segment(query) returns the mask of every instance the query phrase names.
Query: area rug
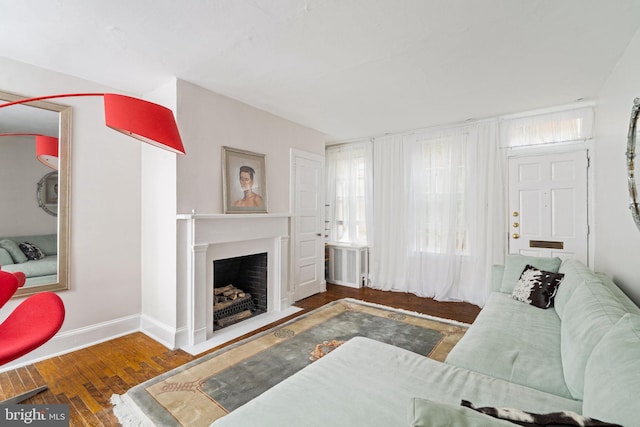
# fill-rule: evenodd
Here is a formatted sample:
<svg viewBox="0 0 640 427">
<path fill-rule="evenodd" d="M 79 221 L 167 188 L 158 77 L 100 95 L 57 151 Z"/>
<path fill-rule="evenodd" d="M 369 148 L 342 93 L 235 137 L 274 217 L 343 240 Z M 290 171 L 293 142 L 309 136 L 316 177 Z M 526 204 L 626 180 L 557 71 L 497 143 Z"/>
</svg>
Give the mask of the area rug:
<svg viewBox="0 0 640 427">
<path fill-rule="evenodd" d="M 352 337 L 363 336 L 400 347 L 431 358 L 442 361 L 466 331 L 468 325 L 457 322 L 351 299 L 342 299 L 326 305 L 273 328 L 200 358 L 130 389 L 125 395 L 113 395 L 112 400 L 115 414 L 123 426 L 207 426 L 216 419 L 235 409 L 341 345 Z"/>
</svg>

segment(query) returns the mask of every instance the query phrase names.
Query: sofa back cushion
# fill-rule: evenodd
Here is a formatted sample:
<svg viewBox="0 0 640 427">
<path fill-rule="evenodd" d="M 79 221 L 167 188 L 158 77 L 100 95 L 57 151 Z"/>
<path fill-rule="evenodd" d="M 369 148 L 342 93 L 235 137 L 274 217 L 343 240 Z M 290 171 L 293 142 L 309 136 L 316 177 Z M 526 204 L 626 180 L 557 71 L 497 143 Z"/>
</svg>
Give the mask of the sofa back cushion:
<svg viewBox="0 0 640 427">
<path fill-rule="evenodd" d="M 586 364 L 594 348 L 608 331 L 626 314 L 626 310 L 611 290 L 600 281 L 581 283 L 576 287 L 564 308 L 561 320 L 561 349 L 563 372 L 566 384 L 575 399 L 583 399 Z M 564 282 L 560 287 L 564 286 Z"/>
<path fill-rule="evenodd" d="M 0 247 L 5 249 L 11 256 L 14 263 L 23 263 L 29 260 L 21 250 L 18 245 L 18 243 L 11 239 L 2 239 L 0 242 Z"/>
<path fill-rule="evenodd" d="M 640 389 L 640 316 L 635 314 L 627 314 L 607 333 L 595 347 L 587 363 L 584 389 L 583 414 L 604 421 L 617 423 L 624 426 L 638 425 L 637 400 Z"/>
<path fill-rule="evenodd" d="M 556 273 L 561 265 L 562 259 L 555 257 L 535 257 L 513 254 L 509 254 L 506 259 L 500 292 L 511 294 L 523 271 L 528 264 L 540 270 Z"/>
<path fill-rule="evenodd" d="M 600 281 L 612 291 L 612 292 L 624 307 L 627 312 L 636 314 L 640 315 L 640 309 L 608 276 L 602 273 L 596 273 L 596 275 Z"/>
<path fill-rule="evenodd" d="M 491 292 L 500 292 L 502 284 L 505 267 L 504 265 L 493 265 L 491 275 Z"/>
<path fill-rule="evenodd" d="M 563 280 L 558 290 L 554 299 L 554 309 L 562 320 L 565 308 L 575 290 L 582 284 L 587 283 L 600 282 L 600 280 L 593 271 L 592 271 L 580 261 L 573 259 L 568 259 L 563 261 L 558 271 L 564 275 Z"/>
<path fill-rule="evenodd" d="M 14 263 L 13 259 L 10 254 L 5 248 L 1 247 L 0 248 L 0 270 L 3 265 L 9 265 Z"/>
<path fill-rule="evenodd" d="M 30 235 L 20 236 L 4 237 L 1 239 L 8 239 L 16 243 L 16 246 L 22 243 L 27 242 L 38 247 L 46 256 L 55 255 L 57 254 L 57 249 L 58 243 L 57 238 L 57 234 L 44 234 L 40 235 Z"/>
</svg>

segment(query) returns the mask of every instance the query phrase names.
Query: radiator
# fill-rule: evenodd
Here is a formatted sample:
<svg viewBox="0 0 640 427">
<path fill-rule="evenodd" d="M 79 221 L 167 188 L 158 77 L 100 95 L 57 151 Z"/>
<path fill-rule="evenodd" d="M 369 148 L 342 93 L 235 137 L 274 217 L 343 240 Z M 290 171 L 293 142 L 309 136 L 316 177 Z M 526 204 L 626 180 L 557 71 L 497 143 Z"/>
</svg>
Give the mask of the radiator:
<svg viewBox="0 0 640 427">
<path fill-rule="evenodd" d="M 329 254 L 328 279 L 326 280 L 330 283 L 352 287 L 359 288 L 366 286 L 368 278 L 368 248 L 363 246 L 344 244 L 328 244 Z"/>
</svg>

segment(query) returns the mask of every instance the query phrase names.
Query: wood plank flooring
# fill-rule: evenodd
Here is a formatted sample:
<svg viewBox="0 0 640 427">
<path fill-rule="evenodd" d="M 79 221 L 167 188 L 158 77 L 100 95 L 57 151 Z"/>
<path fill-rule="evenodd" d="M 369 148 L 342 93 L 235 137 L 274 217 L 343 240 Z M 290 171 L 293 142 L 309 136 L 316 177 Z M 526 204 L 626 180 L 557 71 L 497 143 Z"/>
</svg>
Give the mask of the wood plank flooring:
<svg viewBox="0 0 640 427">
<path fill-rule="evenodd" d="M 172 351 L 141 333 L 134 333 L 67 354 L 42 361 L 22 368 L 0 373 L 0 399 L 4 399 L 36 386 L 47 384 L 49 389 L 25 402 L 33 404 L 70 404 L 70 426 L 119 426 L 118 422 L 112 411 L 110 400 L 112 394 L 124 394 L 129 388 L 192 360 L 198 358 L 180 350 Z M 302 311 L 237 339 L 238 341 L 335 300 L 348 297 L 468 323 L 472 323 L 480 310 L 477 306 L 465 303 L 438 302 L 428 298 L 421 298 L 411 294 L 379 291 L 368 288 L 358 289 L 329 284 L 326 291 L 295 303 Z M 212 352 L 224 346 L 221 346 L 208 351 Z"/>
</svg>

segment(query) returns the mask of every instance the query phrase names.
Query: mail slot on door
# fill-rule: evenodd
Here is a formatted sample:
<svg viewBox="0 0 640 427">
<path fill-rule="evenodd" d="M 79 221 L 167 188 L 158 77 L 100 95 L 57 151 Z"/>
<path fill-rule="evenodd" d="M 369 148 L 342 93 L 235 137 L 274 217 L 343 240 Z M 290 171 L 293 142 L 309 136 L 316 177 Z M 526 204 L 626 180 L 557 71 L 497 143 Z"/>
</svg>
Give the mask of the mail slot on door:
<svg viewBox="0 0 640 427">
<path fill-rule="evenodd" d="M 564 242 L 558 241 L 546 241 L 530 240 L 529 245 L 532 248 L 538 248 L 559 249 L 563 249 L 564 247 Z"/>
</svg>

